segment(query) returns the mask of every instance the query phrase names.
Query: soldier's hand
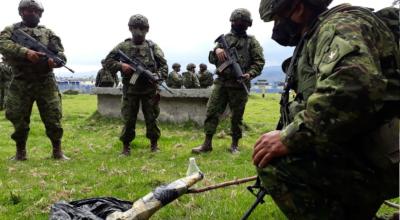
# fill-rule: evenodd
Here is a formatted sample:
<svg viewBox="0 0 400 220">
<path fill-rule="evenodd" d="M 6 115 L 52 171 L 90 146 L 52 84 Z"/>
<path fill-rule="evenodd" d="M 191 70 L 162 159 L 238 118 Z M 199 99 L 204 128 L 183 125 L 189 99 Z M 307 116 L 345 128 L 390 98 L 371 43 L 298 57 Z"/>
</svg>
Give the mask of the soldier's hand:
<svg viewBox="0 0 400 220">
<path fill-rule="evenodd" d="M 51 68 L 59 68 L 59 66 L 55 63 L 53 59 L 49 58 L 48 61 L 48 66 Z"/>
<path fill-rule="evenodd" d="M 45 56 L 45 54 L 40 52 L 35 52 L 37 51 L 31 50 L 29 49 L 26 54 L 26 58 L 31 62 L 35 64 L 39 62 L 41 56 Z"/>
<path fill-rule="evenodd" d="M 128 75 L 132 74 L 133 72 L 132 68 L 127 64 L 126 63 L 122 63 L 121 70 L 122 68 L 122 73 Z"/>
<path fill-rule="evenodd" d="M 226 60 L 226 55 L 224 49 L 220 48 L 217 48 L 215 51 L 215 53 L 217 57 L 220 62 L 225 62 Z"/>
<path fill-rule="evenodd" d="M 260 168 L 263 168 L 267 166 L 267 165 L 271 160 L 272 159 L 276 157 L 280 157 L 288 154 L 289 152 L 286 146 L 281 142 L 280 135 L 280 131 L 276 130 L 264 134 L 259 138 L 254 146 L 254 149 L 252 157 L 254 165 Z"/>
<path fill-rule="evenodd" d="M 251 76 L 249 73 L 245 73 L 244 75 L 243 73 L 243 77 L 245 80 L 249 80 Z"/>
</svg>

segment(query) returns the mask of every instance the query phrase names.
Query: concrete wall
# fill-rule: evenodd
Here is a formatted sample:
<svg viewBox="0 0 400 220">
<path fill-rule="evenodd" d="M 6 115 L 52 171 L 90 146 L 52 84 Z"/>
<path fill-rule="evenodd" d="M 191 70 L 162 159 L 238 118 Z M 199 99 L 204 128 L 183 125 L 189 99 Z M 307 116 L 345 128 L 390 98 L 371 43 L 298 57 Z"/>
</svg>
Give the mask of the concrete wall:
<svg viewBox="0 0 400 220">
<path fill-rule="evenodd" d="M 179 123 L 189 121 L 193 121 L 200 125 L 202 125 L 205 119 L 206 110 L 206 106 L 208 99 L 211 94 L 212 88 L 208 89 L 171 89 L 174 94 L 170 94 L 164 90 L 161 91 L 160 110 L 160 115 L 158 119 L 160 121 Z M 121 106 L 122 90 L 119 88 L 106 88 L 94 87 L 93 93 L 97 95 L 98 103 L 98 112 L 102 115 L 108 117 L 121 117 Z M 140 109 L 138 119 L 143 121 L 143 115 Z"/>
</svg>

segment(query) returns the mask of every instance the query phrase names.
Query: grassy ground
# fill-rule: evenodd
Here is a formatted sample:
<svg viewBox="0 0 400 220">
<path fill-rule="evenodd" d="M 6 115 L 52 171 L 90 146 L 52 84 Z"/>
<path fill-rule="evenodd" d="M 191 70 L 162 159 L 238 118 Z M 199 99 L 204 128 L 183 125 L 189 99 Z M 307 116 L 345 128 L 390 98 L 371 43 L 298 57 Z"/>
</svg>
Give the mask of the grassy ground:
<svg viewBox="0 0 400 220">
<path fill-rule="evenodd" d="M 161 153 L 149 153 L 149 144 L 145 136 L 144 122 L 137 125 L 137 133 L 131 157 L 118 157 L 122 145 L 118 139 L 122 122 L 117 119 L 110 119 L 99 116 L 96 112 L 96 97 L 88 95 L 63 96 L 64 124 L 65 133 L 63 141 L 65 153 L 73 159 L 64 163 L 50 159 L 51 148 L 49 140 L 45 136 L 45 132 L 36 108 L 34 109 L 31 119 L 31 130 L 28 142 L 28 162 L 15 162 L 8 159 L 15 154 L 14 144 L 9 137 L 13 130 L 11 124 L 1 116 L 0 124 L 0 219 L 47 219 L 51 205 L 60 200 L 68 201 L 101 196 L 110 196 L 126 200 L 134 201 L 143 196 L 162 183 L 168 183 L 185 175 L 192 147 L 201 144 L 203 137 L 202 128 L 191 123 L 176 125 L 161 123 L 162 137 L 160 141 Z M 252 176 L 256 174 L 250 160 L 253 144 L 260 134 L 273 129 L 278 116 L 278 95 L 269 95 L 264 99 L 259 96 L 251 95 L 244 118 L 247 128 L 241 143 L 241 154 L 232 156 L 227 150 L 230 142 L 229 134 L 229 124 L 226 120 L 220 125 L 213 152 L 209 154 L 196 156 L 197 163 L 206 176 L 198 187 L 242 177 Z M 213 191 L 197 195 L 186 195 L 175 201 L 155 214 L 152 219 L 239 219 L 255 198 L 241 185 Z M 270 198 L 266 198 L 266 204 L 259 206 L 253 214 L 251 219 L 285 219 L 283 215 L 273 203 Z"/>
</svg>

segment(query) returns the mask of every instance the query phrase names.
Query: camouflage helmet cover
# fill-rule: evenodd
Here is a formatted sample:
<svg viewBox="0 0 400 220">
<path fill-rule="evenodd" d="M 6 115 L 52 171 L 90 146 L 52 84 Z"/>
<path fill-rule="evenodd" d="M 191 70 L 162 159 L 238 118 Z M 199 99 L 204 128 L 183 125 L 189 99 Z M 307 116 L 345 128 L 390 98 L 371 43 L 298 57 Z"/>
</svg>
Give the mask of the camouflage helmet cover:
<svg viewBox="0 0 400 220">
<path fill-rule="evenodd" d="M 191 68 L 196 68 L 196 65 L 192 63 L 189 63 L 186 68 L 188 70 L 193 69 Z"/>
<path fill-rule="evenodd" d="M 22 9 L 26 8 L 33 7 L 37 9 L 41 12 L 45 11 L 44 10 L 43 6 L 41 2 L 37 0 L 21 0 L 18 7 L 18 11 L 21 12 Z"/>
<path fill-rule="evenodd" d="M 145 27 L 149 28 L 149 24 L 148 19 L 144 16 L 140 14 L 135 14 L 130 17 L 128 24 L 129 27 Z"/>
<path fill-rule="evenodd" d="M 202 63 L 198 66 L 201 68 L 207 69 L 207 65 L 203 63 Z"/>
<path fill-rule="evenodd" d="M 263 21 L 268 22 L 272 21 L 275 14 L 281 12 L 285 7 L 289 5 L 293 5 L 293 1 L 291 0 L 261 0 L 259 10 L 260 17 Z M 333 0 L 300 0 L 306 2 L 312 5 L 324 8 L 328 7 L 329 5 Z"/>
<path fill-rule="evenodd" d="M 172 68 L 178 68 L 182 66 L 178 63 L 174 63 L 172 66 Z"/>
<path fill-rule="evenodd" d="M 230 19 L 231 22 L 236 21 L 243 21 L 248 23 L 250 27 L 252 24 L 252 20 L 250 11 L 244 8 L 237 8 L 239 9 L 235 9 L 231 14 Z"/>
</svg>

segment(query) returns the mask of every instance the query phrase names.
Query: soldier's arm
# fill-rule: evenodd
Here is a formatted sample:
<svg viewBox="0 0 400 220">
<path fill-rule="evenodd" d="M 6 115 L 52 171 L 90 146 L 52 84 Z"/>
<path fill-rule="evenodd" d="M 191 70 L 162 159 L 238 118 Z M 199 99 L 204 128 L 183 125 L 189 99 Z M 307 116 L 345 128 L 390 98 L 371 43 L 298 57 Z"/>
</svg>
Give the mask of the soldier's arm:
<svg viewBox="0 0 400 220">
<path fill-rule="evenodd" d="M 48 44 L 49 49 L 53 51 L 53 52 L 57 52 L 57 54 L 65 63 L 67 60 L 67 59 L 64 53 L 64 48 L 61 42 L 61 40 L 55 33 L 50 30 L 49 31 L 49 46 Z"/>
<path fill-rule="evenodd" d="M 261 74 L 263 68 L 265 64 L 265 61 L 263 53 L 263 49 L 258 41 L 253 37 L 251 37 L 250 49 L 251 63 L 251 64 L 247 73 L 250 74 L 251 78 L 254 78 Z"/>
<path fill-rule="evenodd" d="M 121 71 L 122 74 L 122 63 L 116 60 L 115 57 L 117 57 L 118 52 L 117 52 L 120 48 L 122 51 L 124 42 L 119 44 L 114 48 L 112 49 L 106 57 L 105 60 L 105 68 L 112 72 L 116 72 Z"/>
<path fill-rule="evenodd" d="M 154 54 L 156 61 L 157 62 L 159 66 L 158 67 L 158 72 L 159 74 L 164 80 L 167 79 L 168 75 L 168 67 L 167 62 L 164 56 L 164 54 L 160 47 L 156 44 L 154 46 Z"/>
<path fill-rule="evenodd" d="M 291 152 L 298 152 L 312 150 L 319 152 L 328 153 L 333 150 L 330 146 L 348 141 L 367 131 L 373 115 L 381 107 L 386 84 L 379 73 L 380 69 L 375 62 L 378 58 L 374 52 L 378 49 L 374 43 L 375 39 L 371 39 L 372 34 L 367 36 L 363 34 L 368 25 L 360 24 L 358 19 L 351 19 L 345 22 L 333 21 L 321 27 L 318 43 L 316 47 L 315 64 L 314 68 L 318 69 L 316 85 L 314 92 L 309 98 L 305 109 L 297 114 L 293 122 L 281 132 L 281 139 Z M 322 146 L 325 148 L 309 149 L 310 146 Z M 371 29 L 365 33 L 371 33 Z M 335 33 L 330 35 L 326 33 Z"/>
<path fill-rule="evenodd" d="M 28 48 L 19 45 L 11 40 L 12 32 L 12 26 L 10 26 L 5 28 L 1 33 L 0 31 L 0 53 L 6 57 L 10 57 L 24 59 L 26 56 L 27 51 L 28 53 Z"/>
</svg>

